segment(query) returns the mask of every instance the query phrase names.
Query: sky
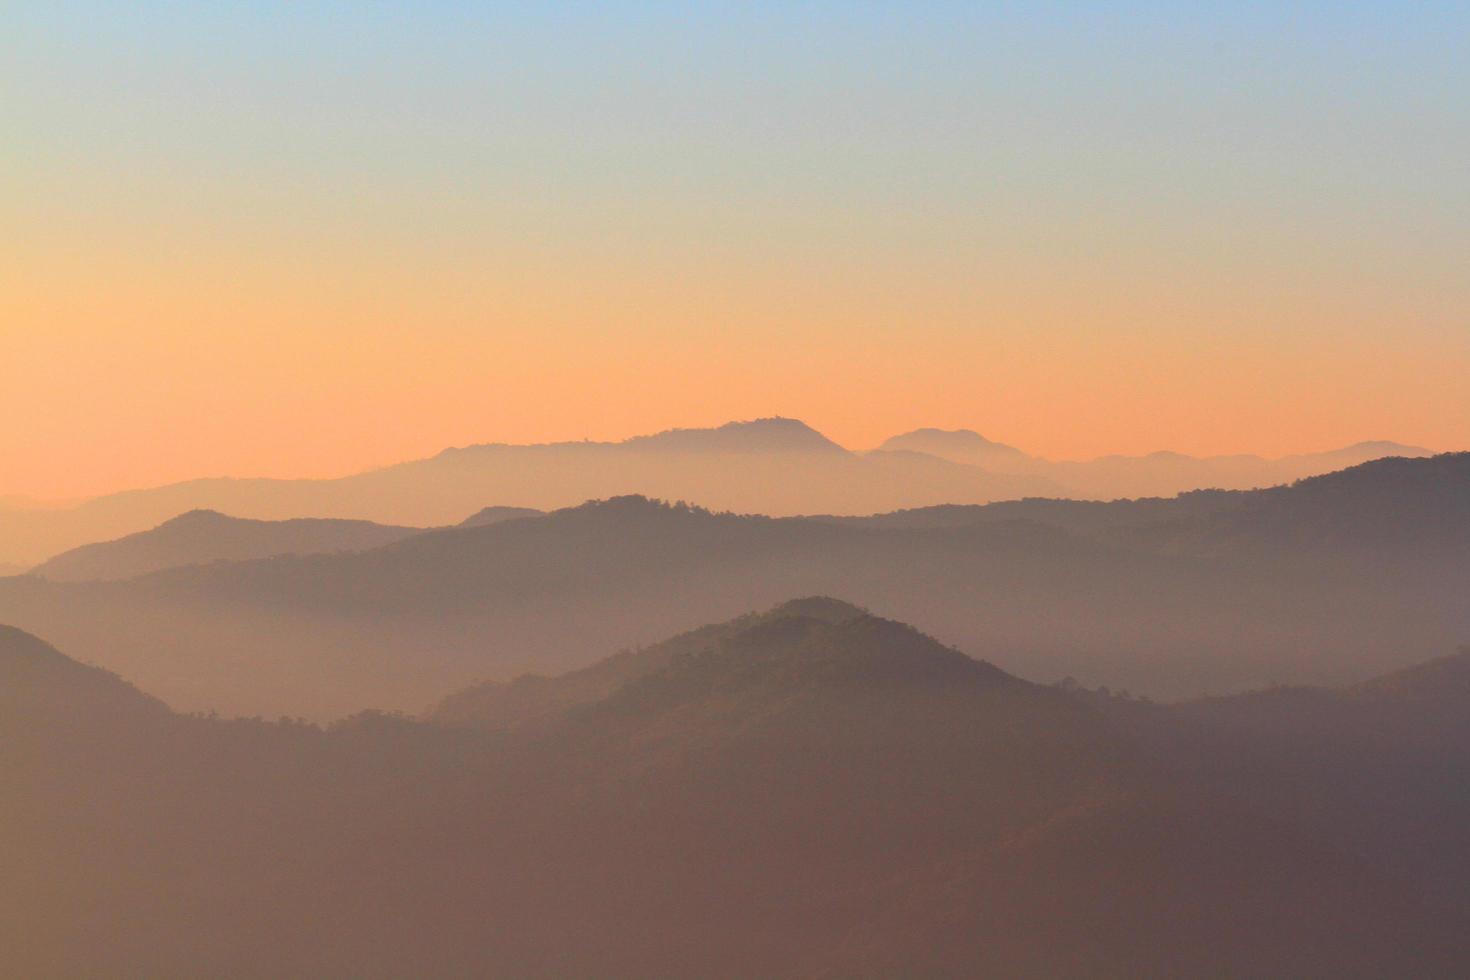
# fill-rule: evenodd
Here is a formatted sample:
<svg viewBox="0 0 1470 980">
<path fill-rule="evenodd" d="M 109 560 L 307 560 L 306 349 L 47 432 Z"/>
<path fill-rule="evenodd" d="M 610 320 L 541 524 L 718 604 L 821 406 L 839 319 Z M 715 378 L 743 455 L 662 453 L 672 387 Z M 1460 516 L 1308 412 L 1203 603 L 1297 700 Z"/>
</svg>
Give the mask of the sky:
<svg viewBox="0 0 1470 980">
<path fill-rule="evenodd" d="M 906 4 L 465 4 L 419 3 L 23 3 L 7 6 L 0 59 L 0 494 L 60 499 L 207 475 L 334 476 L 475 442 L 607 438 L 777 414 L 801 418 L 852 449 L 918 426 L 966 427 L 1054 459 L 1155 451 L 1294 453 L 1384 437 L 1440 449 L 1470 449 L 1470 4 Z"/>
</svg>

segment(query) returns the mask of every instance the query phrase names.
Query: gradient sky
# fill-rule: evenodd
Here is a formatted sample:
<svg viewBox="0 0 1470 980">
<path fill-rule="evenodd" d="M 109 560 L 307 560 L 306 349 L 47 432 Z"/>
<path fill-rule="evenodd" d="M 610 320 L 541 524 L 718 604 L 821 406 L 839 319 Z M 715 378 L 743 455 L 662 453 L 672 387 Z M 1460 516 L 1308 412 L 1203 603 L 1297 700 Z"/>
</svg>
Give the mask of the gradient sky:
<svg viewBox="0 0 1470 980">
<path fill-rule="evenodd" d="M 9 4 L 0 42 L 0 493 L 66 497 L 203 475 L 334 475 L 473 442 L 600 438 L 774 414 L 800 417 L 856 449 L 917 425 L 961 426 L 1057 458 L 1151 451 L 1292 453 L 1382 437 L 1449 449 L 1470 447 L 1470 8 L 1392 4 L 973 4 L 877 3 L 472 5 L 420 3 Z"/>
</svg>

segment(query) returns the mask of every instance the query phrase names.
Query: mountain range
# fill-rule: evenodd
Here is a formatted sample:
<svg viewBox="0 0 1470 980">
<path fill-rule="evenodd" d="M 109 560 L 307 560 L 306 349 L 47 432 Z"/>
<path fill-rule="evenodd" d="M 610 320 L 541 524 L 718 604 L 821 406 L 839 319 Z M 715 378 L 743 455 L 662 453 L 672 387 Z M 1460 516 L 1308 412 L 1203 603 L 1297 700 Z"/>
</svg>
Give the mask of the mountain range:
<svg viewBox="0 0 1470 980">
<path fill-rule="evenodd" d="M 1386 456 L 1427 456 L 1428 450 L 1391 443 L 1364 443 L 1334 452 L 1268 460 L 1252 456 L 1196 458 L 1169 453 L 1140 457 L 1108 457 L 1088 462 L 1050 462 L 969 433 L 922 430 L 896 437 L 871 452 L 850 452 L 798 420 L 769 418 L 706 429 L 677 429 L 618 442 L 573 442 L 536 445 L 484 444 L 446 450 L 433 457 L 331 480 L 205 479 L 108 495 L 70 506 L 50 508 L 0 507 L 0 561 L 32 565 L 81 545 L 137 533 L 191 510 L 211 510 L 250 519 L 332 518 L 421 527 L 454 524 L 488 505 L 546 510 L 569 506 L 591 499 L 630 494 L 698 502 L 707 507 L 778 516 L 824 513 L 858 515 L 949 503 L 968 504 L 1035 496 L 1095 499 L 1172 494 L 1203 487 L 1236 489 L 1268 486 Z"/>
<path fill-rule="evenodd" d="M 15 975 L 642 977 L 1318 977 L 1453 976 L 1466 957 L 1466 800 L 1458 771 L 1470 758 L 1463 722 L 1420 758 L 1433 718 L 1466 716 L 1463 656 L 1344 690 L 1289 694 L 1337 704 L 1327 729 L 1274 707 L 1280 691 L 1162 706 L 1069 686 L 1041 686 L 964 655 L 910 627 L 833 599 L 811 597 L 699 629 L 570 674 L 473 689 L 445 700 L 420 720 L 366 712 L 328 726 L 178 716 L 116 676 L 76 663 L 28 634 L 0 629 L 0 802 L 8 816 L 0 844 L 0 948 Z M 1356 753 L 1363 732 L 1382 724 L 1403 730 L 1366 762 Z M 1424 846 L 1445 849 L 1450 864 L 1424 867 Z"/>
<path fill-rule="evenodd" d="M 0 579 L 0 620 L 54 638 L 76 654 L 133 678 L 178 709 L 331 717 L 369 706 L 414 710 L 478 679 L 572 669 L 604 654 L 798 594 L 842 594 L 886 615 L 912 622 L 1004 668 L 1046 680 L 1068 675 L 1170 698 L 1280 683 L 1341 683 L 1434 656 L 1470 636 L 1470 453 L 1386 459 L 1282 487 L 1253 491 L 1201 491 L 1167 499 L 1111 502 L 1031 500 L 897 512 L 868 518 L 749 516 L 626 496 L 490 525 L 430 529 L 369 550 L 187 565 L 121 581 L 53 582 L 34 576 Z"/>
</svg>

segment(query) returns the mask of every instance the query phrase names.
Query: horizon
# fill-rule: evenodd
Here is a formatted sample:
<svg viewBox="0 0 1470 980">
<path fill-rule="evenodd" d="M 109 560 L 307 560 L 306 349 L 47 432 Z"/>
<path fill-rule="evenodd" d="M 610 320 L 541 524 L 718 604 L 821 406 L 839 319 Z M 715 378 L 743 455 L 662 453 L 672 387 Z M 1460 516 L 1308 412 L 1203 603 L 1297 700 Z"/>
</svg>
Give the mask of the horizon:
<svg viewBox="0 0 1470 980">
<path fill-rule="evenodd" d="M 489 439 L 518 443 L 613 439 L 776 412 L 807 420 L 840 444 L 861 449 L 918 426 L 966 427 L 1052 460 L 1154 452 L 1280 456 L 1382 437 L 1443 450 L 1470 446 L 1467 248 L 1470 68 L 1461 51 L 1470 12 L 1377 5 L 1226 10 L 1082 5 L 975 10 L 952 4 L 584 10 L 387 3 L 369 10 L 129 7 L 84 3 L 24 5 L 0 42 L 14 94 L 5 111 L 12 151 L 0 211 L 16 242 L 0 285 L 0 494 L 69 499 L 217 473 L 310 478 L 350 473 Z"/>
<path fill-rule="evenodd" d="M 641 439 L 675 433 L 704 432 L 776 422 L 795 422 L 846 452 L 859 455 L 881 450 L 884 443 L 898 437 L 923 433 L 978 435 L 991 443 L 1021 451 L 1038 462 L 1054 464 L 1084 464 L 1119 458 L 1139 460 L 1162 456 L 1182 456 L 1196 460 L 1244 458 L 1275 462 L 1300 456 L 1382 446 L 1426 451 L 1431 454 L 1465 451 L 1419 445 L 1392 438 L 1365 438 L 1338 445 L 1314 447 L 1276 455 L 1248 451 L 1205 455 L 1183 453 L 1169 446 L 1138 453 L 1103 453 L 1085 458 L 1065 459 L 1043 456 L 992 434 L 967 427 L 920 426 L 888 435 L 869 447 L 847 445 L 805 419 L 775 414 L 731 420 L 707 426 L 677 425 L 605 439 L 587 437 L 533 442 L 512 442 L 487 438 L 452 446 L 442 446 L 418 456 L 375 463 L 355 469 L 311 475 L 260 472 L 196 473 L 163 483 L 115 486 L 96 492 L 75 494 L 70 496 L 45 496 L 0 488 L 0 507 L 50 509 L 64 507 L 115 494 L 156 489 L 199 481 L 220 480 L 330 480 L 356 476 L 407 463 L 426 461 L 447 453 L 484 447 L 527 448 L 542 446 L 576 446 L 585 445 L 618 446 Z"/>
</svg>

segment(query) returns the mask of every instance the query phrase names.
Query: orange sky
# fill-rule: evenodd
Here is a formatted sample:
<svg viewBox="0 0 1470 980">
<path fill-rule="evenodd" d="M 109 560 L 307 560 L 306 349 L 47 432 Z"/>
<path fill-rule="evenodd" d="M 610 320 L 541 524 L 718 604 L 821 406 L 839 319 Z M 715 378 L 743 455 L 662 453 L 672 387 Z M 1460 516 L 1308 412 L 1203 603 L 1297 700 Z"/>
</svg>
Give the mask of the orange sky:
<svg viewBox="0 0 1470 980">
<path fill-rule="evenodd" d="M 1402 312 L 1367 289 L 1328 298 L 1285 291 L 1232 294 L 1229 282 L 1195 281 L 1187 289 L 1158 278 L 1067 279 L 1067 289 L 1047 289 L 1045 269 L 905 269 L 867 256 L 798 266 L 750 260 L 741 268 L 699 256 L 652 256 L 569 275 L 554 262 L 537 265 L 494 256 L 406 269 L 375 255 L 264 263 L 226 254 L 165 255 L 145 248 L 144 258 L 100 250 L 85 255 L 86 288 L 77 288 L 71 257 L 35 252 L 22 263 L 26 275 L 5 281 L 3 393 L 3 493 L 65 498 L 204 475 L 325 476 L 424 455 L 467 442 L 604 438 L 774 414 L 800 417 L 845 445 L 861 449 L 917 425 L 963 426 L 1055 458 L 1152 451 L 1288 453 L 1386 437 L 1445 449 L 1470 446 L 1470 344 L 1451 322 L 1399 341 L 1371 327 Z"/>
<path fill-rule="evenodd" d="M 350 13 L 305 4 L 264 15 L 245 4 L 159 11 L 96 5 L 83 17 L 43 4 L 19 12 L 0 39 L 6 144 L 0 214 L 0 496 L 73 497 L 206 475 L 333 476 L 474 442 L 607 438 L 777 414 L 798 417 L 854 449 L 917 426 L 965 427 L 1055 459 L 1153 451 L 1295 453 L 1383 437 L 1440 449 L 1470 449 L 1470 109 L 1463 12 L 1331 11 L 1127 9 L 1073 4 L 1046 11 L 943 4 L 698 7 L 681 13 L 612 4 L 593 11 L 388 4 Z"/>
</svg>

